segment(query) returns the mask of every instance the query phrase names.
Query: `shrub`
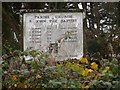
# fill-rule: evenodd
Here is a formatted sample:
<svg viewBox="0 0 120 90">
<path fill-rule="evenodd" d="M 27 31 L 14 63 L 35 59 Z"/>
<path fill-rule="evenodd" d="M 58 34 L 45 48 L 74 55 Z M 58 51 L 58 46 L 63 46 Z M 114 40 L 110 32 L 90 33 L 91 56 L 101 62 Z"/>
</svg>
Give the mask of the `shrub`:
<svg viewBox="0 0 120 90">
<path fill-rule="evenodd" d="M 117 59 L 113 58 L 111 62 L 109 60 L 105 59 L 104 59 L 99 62 L 103 64 L 102 65 L 99 69 L 97 64 L 95 62 L 89 63 L 91 62 L 84 57 L 79 60 L 66 60 L 62 62 L 56 64 L 56 66 L 50 66 L 46 64 L 46 60 L 47 60 L 49 55 L 47 54 L 42 53 L 38 51 L 33 50 L 29 52 L 26 52 L 16 51 L 10 55 L 4 55 L 3 58 L 2 65 L 3 69 L 2 73 L 3 71 L 3 89 L 4 87 L 11 88 L 33 88 L 31 89 L 38 88 L 87 88 L 85 89 L 92 88 L 105 88 L 109 89 L 114 88 L 119 88 L 120 81 L 119 83 L 119 81 L 120 77 L 118 73 L 120 72 L 120 66 Z M 82 64 L 81 62 L 82 60 Z"/>
</svg>

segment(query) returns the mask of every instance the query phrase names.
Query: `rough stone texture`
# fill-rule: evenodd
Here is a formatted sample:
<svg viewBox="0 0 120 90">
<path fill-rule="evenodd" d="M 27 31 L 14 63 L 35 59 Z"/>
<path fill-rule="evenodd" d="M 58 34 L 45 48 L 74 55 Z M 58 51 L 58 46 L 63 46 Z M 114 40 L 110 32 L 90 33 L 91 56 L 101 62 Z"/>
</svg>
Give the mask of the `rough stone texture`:
<svg viewBox="0 0 120 90">
<path fill-rule="evenodd" d="M 35 49 L 35 50 L 39 50 L 45 52 L 49 51 L 49 53 L 54 53 L 56 60 L 62 60 L 67 59 L 80 58 L 83 54 L 83 14 L 79 12 L 79 13 L 76 12 L 72 13 L 68 12 L 70 13 L 26 13 L 23 15 L 23 19 L 24 37 L 24 50 Z"/>
</svg>

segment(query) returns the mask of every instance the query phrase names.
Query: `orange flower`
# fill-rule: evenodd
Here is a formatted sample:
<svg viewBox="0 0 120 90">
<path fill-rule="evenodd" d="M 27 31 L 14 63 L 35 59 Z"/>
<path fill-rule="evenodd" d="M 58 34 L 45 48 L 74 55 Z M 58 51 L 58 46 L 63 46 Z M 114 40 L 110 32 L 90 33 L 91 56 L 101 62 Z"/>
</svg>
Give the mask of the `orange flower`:
<svg viewBox="0 0 120 90">
<path fill-rule="evenodd" d="M 13 80 L 17 80 L 17 76 L 15 75 L 13 75 L 12 78 Z"/>
</svg>

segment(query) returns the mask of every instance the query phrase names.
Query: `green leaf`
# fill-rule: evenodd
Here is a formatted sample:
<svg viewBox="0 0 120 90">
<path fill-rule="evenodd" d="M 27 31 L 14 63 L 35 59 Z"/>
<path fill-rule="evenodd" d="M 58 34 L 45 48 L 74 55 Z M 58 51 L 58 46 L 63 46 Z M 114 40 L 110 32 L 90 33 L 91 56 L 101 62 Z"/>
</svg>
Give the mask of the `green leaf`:
<svg viewBox="0 0 120 90">
<path fill-rule="evenodd" d="M 25 56 L 23 55 L 28 56 L 29 54 L 29 53 L 25 51 L 23 51 L 22 53 L 21 51 L 21 56 Z"/>
<path fill-rule="evenodd" d="M 35 69 L 39 68 L 39 66 L 38 68 L 36 64 L 33 60 L 30 65 L 33 69 Z"/>
<path fill-rule="evenodd" d="M 25 76 L 29 75 L 30 71 L 29 73 L 28 69 L 26 69 L 21 73 L 25 75 L 23 76 Z"/>
<path fill-rule="evenodd" d="M 99 82 L 96 80 L 91 80 L 90 84 L 88 85 L 92 86 L 97 84 Z"/>
<path fill-rule="evenodd" d="M 7 62 L 3 64 L 3 67 L 7 68 L 8 66 L 9 68 L 9 64 Z"/>
<path fill-rule="evenodd" d="M 0 67 L 0 75 L 2 75 L 2 69 Z"/>
<path fill-rule="evenodd" d="M 40 64 L 45 65 L 45 60 L 41 59 L 43 60 L 40 60 Z"/>
<path fill-rule="evenodd" d="M 104 82 L 104 85 L 108 86 L 106 87 L 110 89 L 112 86 L 113 85 L 109 82 Z"/>
<path fill-rule="evenodd" d="M 18 70 L 13 70 L 12 72 L 15 74 L 19 74 L 20 71 Z"/>
<path fill-rule="evenodd" d="M 67 84 L 67 79 L 65 78 L 61 78 L 61 82 L 65 84 L 66 82 Z"/>
<path fill-rule="evenodd" d="M 33 84 L 35 81 L 35 77 L 30 77 L 28 80 L 29 85 L 30 84 Z"/>
<path fill-rule="evenodd" d="M 49 54 L 47 54 L 46 53 L 45 58 L 48 58 L 49 56 Z"/>
<path fill-rule="evenodd" d="M 25 80 L 25 76 L 24 75 L 20 75 L 19 78 L 19 80 L 22 84 Z"/>
<path fill-rule="evenodd" d="M 113 64 L 118 64 L 118 60 L 116 58 L 112 58 L 114 59 L 110 62 Z"/>
<path fill-rule="evenodd" d="M 33 50 L 29 52 L 32 57 L 35 57 L 40 54 L 36 51 L 34 50 Z"/>
</svg>

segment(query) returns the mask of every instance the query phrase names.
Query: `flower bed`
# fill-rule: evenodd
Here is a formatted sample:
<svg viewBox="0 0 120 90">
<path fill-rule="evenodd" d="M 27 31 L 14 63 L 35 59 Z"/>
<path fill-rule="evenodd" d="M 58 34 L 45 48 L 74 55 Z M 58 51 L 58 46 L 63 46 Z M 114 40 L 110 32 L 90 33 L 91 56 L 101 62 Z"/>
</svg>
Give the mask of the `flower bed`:
<svg viewBox="0 0 120 90">
<path fill-rule="evenodd" d="M 21 52 L 19 51 L 12 54 L 12 57 L 7 56 L 3 57 L 2 66 L 3 64 L 3 79 L 2 84 L 4 89 L 5 87 L 10 88 L 33 88 L 31 89 L 40 88 L 87 88 L 85 89 L 91 88 L 95 88 L 93 89 L 100 88 L 105 88 L 109 89 L 114 88 L 119 88 L 120 81 L 119 83 L 120 76 L 119 75 L 120 71 L 120 66 L 117 59 L 113 58 L 112 61 L 107 60 L 109 59 L 104 59 L 100 61 L 101 66 L 99 68 L 99 65 L 95 62 L 91 62 L 84 57 L 80 58 L 80 60 L 66 60 L 62 62 L 56 63 L 56 65 L 54 66 L 50 66 L 46 64 L 46 61 L 48 57 L 48 56 L 46 53 L 45 55 L 40 52 L 35 51 L 27 52 Z M 26 56 L 30 56 L 29 60 L 26 61 L 24 57 Z"/>
</svg>

